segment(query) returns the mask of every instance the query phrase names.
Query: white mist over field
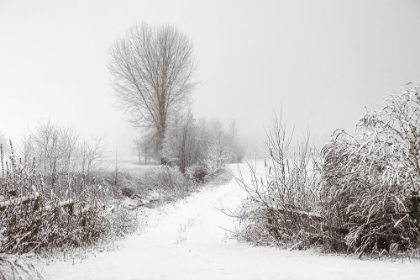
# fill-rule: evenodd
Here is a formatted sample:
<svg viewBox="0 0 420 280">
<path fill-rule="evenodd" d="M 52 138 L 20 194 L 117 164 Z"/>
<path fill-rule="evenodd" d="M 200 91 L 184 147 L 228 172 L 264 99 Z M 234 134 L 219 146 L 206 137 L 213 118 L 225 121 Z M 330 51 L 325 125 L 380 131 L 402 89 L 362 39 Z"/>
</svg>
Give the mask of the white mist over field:
<svg viewBox="0 0 420 280">
<path fill-rule="evenodd" d="M 195 77 L 199 84 L 193 95 L 193 109 L 196 117 L 218 118 L 227 126 L 232 119 L 236 120 L 241 134 L 248 137 L 250 144 L 264 136 L 263 125 L 267 126 L 275 113 L 282 110 L 284 119 L 291 126 L 296 123 L 296 134 L 309 129 L 316 144 L 321 145 L 337 127 L 351 130 L 366 105 L 379 104 L 391 94 L 398 93 L 407 81 L 417 83 L 420 79 L 420 37 L 420 2 L 415 0 L 399 1 L 382 0 L 362 1 L 238 1 L 151 1 L 79 0 L 67 2 L 49 0 L 31 1 L 1 0 L 0 10 L 0 129 L 7 137 L 19 141 L 26 130 L 34 128 L 38 121 L 49 120 L 63 124 L 70 124 L 85 137 L 104 135 L 107 148 L 114 151 L 117 146 L 121 154 L 131 155 L 132 139 L 137 133 L 124 120 L 126 115 L 115 108 L 116 103 L 107 67 L 110 45 L 136 23 L 143 21 L 153 24 L 172 24 L 184 32 L 193 43 L 198 69 Z"/>
</svg>

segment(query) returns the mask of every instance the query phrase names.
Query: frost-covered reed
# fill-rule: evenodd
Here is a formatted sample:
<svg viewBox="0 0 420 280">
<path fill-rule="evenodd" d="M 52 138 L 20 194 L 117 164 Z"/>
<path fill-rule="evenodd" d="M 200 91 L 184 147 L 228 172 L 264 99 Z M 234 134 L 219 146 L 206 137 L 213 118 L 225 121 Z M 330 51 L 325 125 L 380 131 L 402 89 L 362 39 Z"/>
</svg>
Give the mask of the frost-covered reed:
<svg viewBox="0 0 420 280">
<path fill-rule="evenodd" d="M 420 91 L 418 86 L 409 83 L 402 94 L 393 96 L 379 110 L 367 112 L 358 122 L 355 136 L 351 135 L 342 130 L 335 131 L 319 153 L 312 149 L 307 138 L 299 146 L 298 152 L 290 156 L 289 149 L 292 139 L 286 137 L 285 127 L 281 120 L 275 119 L 272 129 L 267 133 L 269 156 L 264 162 L 263 172 L 258 172 L 254 165 L 248 165 L 253 180 L 247 183 L 242 175 L 237 178 L 239 185 L 247 191 L 248 197 L 238 211 L 230 214 L 238 218 L 242 225 L 241 230 L 236 234 L 240 238 L 256 244 L 273 244 L 302 249 L 316 244 L 326 251 L 363 253 L 400 255 L 419 255 L 420 241 L 419 205 L 420 179 Z"/>
</svg>

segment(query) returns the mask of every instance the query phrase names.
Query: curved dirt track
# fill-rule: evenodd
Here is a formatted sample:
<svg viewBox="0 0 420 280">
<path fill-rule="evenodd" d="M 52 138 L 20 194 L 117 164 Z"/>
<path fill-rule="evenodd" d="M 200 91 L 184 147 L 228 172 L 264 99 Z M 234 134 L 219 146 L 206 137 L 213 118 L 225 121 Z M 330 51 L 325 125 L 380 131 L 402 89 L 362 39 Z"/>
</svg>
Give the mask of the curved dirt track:
<svg viewBox="0 0 420 280">
<path fill-rule="evenodd" d="M 322 255 L 314 251 L 290 251 L 267 247 L 254 247 L 247 244 L 242 244 L 230 238 L 230 233 L 220 228 L 235 229 L 235 221 L 217 210 L 221 203 L 226 207 L 232 209 L 240 203 L 243 193 L 234 180 L 220 187 L 209 187 L 174 205 L 168 205 L 158 209 L 145 209 L 138 213 L 147 217 L 142 220 L 147 225 L 138 233 L 121 242 L 119 250 L 99 253 L 87 260 L 72 262 L 56 262 L 49 265 L 40 264 L 38 268 L 46 279 L 211 279 L 338 279 L 417 279 L 420 271 L 420 261 L 397 261 L 357 260 L 354 256 L 346 257 L 342 256 Z"/>
</svg>

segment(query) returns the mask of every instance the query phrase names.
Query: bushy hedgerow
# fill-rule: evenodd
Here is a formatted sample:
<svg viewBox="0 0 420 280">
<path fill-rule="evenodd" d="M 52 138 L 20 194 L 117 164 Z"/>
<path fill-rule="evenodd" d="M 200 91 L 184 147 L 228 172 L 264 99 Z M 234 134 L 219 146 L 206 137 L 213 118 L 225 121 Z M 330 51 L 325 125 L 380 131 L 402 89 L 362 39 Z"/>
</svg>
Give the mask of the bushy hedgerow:
<svg viewBox="0 0 420 280">
<path fill-rule="evenodd" d="M 337 131 L 333 134 L 330 142 L 324 146 L 321 152 L 322 162 L 320 172 L 319 191 L 325 206 L 322 213 L 325 218 L 325 224 L 330 228 L 340 228 L 340 232 L 331 234 L 331 241 L 327 243 L 333 248 L 341 248 L 358 253 L 390 251 L 394 252 L 411 250 L 419 247 L 420 231 L 418 222 L 414 221 L 412 199 L 419 193 L 420 173 L 420 100 L 419 87 L 409 84 L 404 92 L 397 96 L 392 96 L 383 107 L 376 111 L 369 112 L 359 120 L 355 136 L 348 135 L 343 131 Z"/>
<path fill-rule="evenodd" d="M 309 146 L 306 139 L 295 154 L 287 153 L 291 142 L 287 137 L 283 123 L 276 120 L 268 138 L 269 159 L 265 161 L 263 167 L 248 166 L 252 179 L 250 183 L 241 176 L 236 179 L 249 195 L 238 211 L 229 214 L 237 217 L 242 225 L 241 229 L 237 234 L 238 238 L 257 244 L 272 244 L 296 248 L 307 248 L 316 243 L 325 251 L 383 254 L 388 253 L 396 255 L 402 252 L 418 252 L 420 245 L 420 229 L 417 205 L 419 200 L 420 172 L 420 96 L 419 87 L 409 84 L 403 94 L 392 96 L 380 110 L 367 112 L 358 122 L 355 136 L 350 135 L 341 130 L 334 132 L 330 140 L 317 155 Z"/>
<path fill-rule="evenodd" d="M 44 254 L 58 248 L 64 250 L 95 245 L 98 241 L 111 239 L 134 230 L 137 224 L 135 216 L 119 205 L 118 201 L 109 202 L 112 197 L 108 196 L 108 187 L 94 183 L 89 186 L 84 183 L 84 177 L 80 180 L 74 177 L 65 174 L 66 185 L 60 185 L 61 180 L 52 180 L 53 185 L 47 185 L 43 175 L 38 175 L 34 165 L 23 164 L 16 159 L 13 150 L 9 161 L 3 162 L 2 156 L 2 173 L 0 179 L 0 253 L 21 254 L 30 252 Z"/>
<path fill-rule="evenodd" d="M 302 248 L 306 248 L 319 237 L 318 215 L 313 213 L 318 210 L 319 203 L 312 177 L 311 168 L 314 150 L 309 144 L 309 139 L 305 139 L 299 146 L 297 153 L 292 154 L 290 149 L 291 140 L 287 137 L 284 125 L 276 118 L 271 129 L 267 135 L 267 146 L 269 150 L 269 158 L 264 161 L 264 166 L 248 164 L 251 181 L 241 174 L 236 179 L 240 186 L 247 192 L 248 196 L 243 202 L 241 207 L 233 213 L 227 213 L 240 219 L 241 230 L 236 233 L 238 238 L 257 245 L 264 244 Z"/>
</svg>

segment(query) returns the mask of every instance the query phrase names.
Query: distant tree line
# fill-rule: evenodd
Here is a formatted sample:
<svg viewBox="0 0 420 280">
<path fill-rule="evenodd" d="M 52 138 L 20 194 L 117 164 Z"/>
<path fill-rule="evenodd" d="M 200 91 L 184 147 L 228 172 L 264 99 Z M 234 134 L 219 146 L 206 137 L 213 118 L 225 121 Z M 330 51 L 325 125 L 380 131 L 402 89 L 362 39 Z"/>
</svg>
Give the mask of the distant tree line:
<svg viewBox="0 0 420 280">
<path fill-rule="evenodd" d="M 185 114 L 177 113 L 166 130 L 161 154 L 164 163 L 175 161 L 183 173 L 186 167 L 197 165 L 204 165 L 212 169 L 218 169 L 225 165 L 223 164 L 241 162 L 245 154 L 245 147 L 240 143 L 240 139 L 238 135 L 238 129 L 235 120 L 231 122 L 227 130 L 224 129 L 222 123 L 217 119 L 209 120 L 202 118 L 197 121 L 189 111 Z M 146 164 L 152 159 L 158 159 L 160 156 L 157 151 L 153 149 L 152 140 L 148 134 L 145 134 L 141 137 L 134 138 L 135 149 L 139 158 L 139 163 Z"/>
</svg>

